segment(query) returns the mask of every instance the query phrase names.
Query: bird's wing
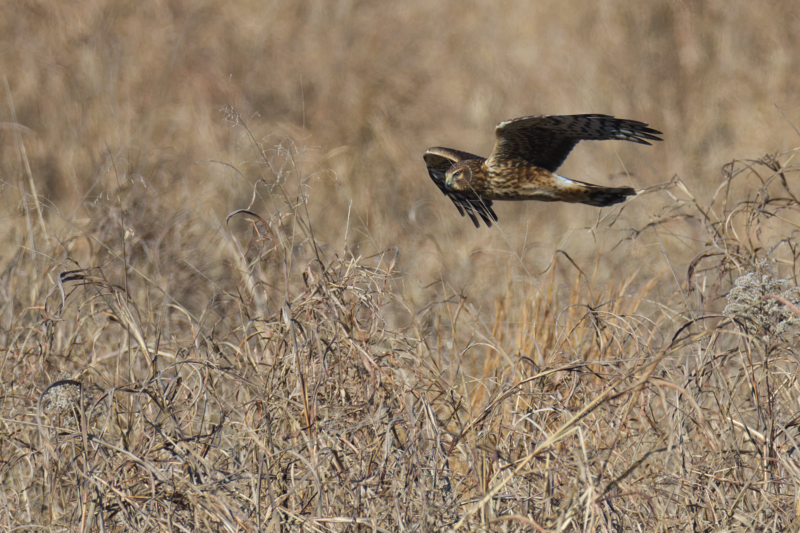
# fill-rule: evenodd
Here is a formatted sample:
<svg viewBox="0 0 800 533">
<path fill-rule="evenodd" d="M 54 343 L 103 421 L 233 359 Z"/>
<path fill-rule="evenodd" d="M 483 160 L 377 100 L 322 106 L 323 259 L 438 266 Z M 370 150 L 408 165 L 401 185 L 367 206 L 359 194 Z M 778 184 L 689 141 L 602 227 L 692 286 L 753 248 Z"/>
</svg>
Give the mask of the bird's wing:
<svg viewBox="0 0 800 533">
<path fill-rule="evenodd" d="M 426 163 L 429 175 L 440 190 L 451 199 L 462 216 L 468 215 L 476 227 L 481 227 L 476 215 L 477 213 L 489 228 L 494 220 L 495 223 L 499 219 L 492 209 L 492 202 L 478 197 L 472 197 L 449 189 L 446 184 L 446 172 L 453 164 L 463 160 L 469 160 L 473 159 L 484 160 L 480 156 L 452 149 L 439 147 L 434 147 L 427 150 L 423 157 Z"/>
<path fill-rule="evenodd" d="M 624 140 L 649 145 L 651 141 L 662 141 L 657 135 L 663 135 L 659 131 L 649 128 L 647 123 L 616 118 L 608 115 L 587 114 L 583 115 L 540 115 L 518 118 L 502 122 L 496 126 L 496 144 L 493 152 L 487 161 L 487 166 L 502 166 L 510 160 L 523 160 L 554 173 L 560 167 L 574 146 L 582 140 Z"/>
</svg>

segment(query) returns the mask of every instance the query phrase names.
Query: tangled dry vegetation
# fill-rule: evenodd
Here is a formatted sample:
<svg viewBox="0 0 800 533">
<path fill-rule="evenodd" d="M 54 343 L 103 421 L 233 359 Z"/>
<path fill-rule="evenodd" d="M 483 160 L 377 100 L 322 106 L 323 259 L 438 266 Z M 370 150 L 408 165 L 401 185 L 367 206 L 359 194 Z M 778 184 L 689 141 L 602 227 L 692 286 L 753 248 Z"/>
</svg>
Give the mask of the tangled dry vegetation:
<svg viewBox="0 0 800 533">
<path fill-rule="evenodd" d="M 793 152 L 757 161 L 735 161 L 726 166 L 712 202 L 702 206 L 678 178 L 660 188 L 673 198 L 651 222 L 650 228 L 691 221 L 693 260 L 652 277 L 635 272 L 601 283 L 592 269 L 559 252 L 543 277 L 508 277 L 508 288 L 487 313 L 441 282 L 440 297 L 417 309 L 399 290 L 395 248 L 364 258 L 316 239 L 307 212 L 308 176 L 297 171 L 300 149 L 285 139 L 273 145 L 253 136 L 233 113 L 234 129 L 243 134 L 266 184 L 254 188 L 252 204 L 219 222 L 219 241 L 199 232 L 196 211 L 159 226 L 157 202 L 121 177 L 108 202 L 95 204 L 89 221 L 39 218 L 36 198 L 26 200 L 28 229 L 0 276 L 3 295 L 2 522 L 5 531 L 46 528 L 56 531 L 796 531 L 798 527 L 798 354 L 796 348 L 799 201 Z M 681 278 L 678 294 L 658 292 L 663 276 Z M 144 235 L 125 233 L 133 218 L 153 221 Z M 596 258 L 600 264 L 615 253 L 612 246 Z M 636 240 L 647 227 L 621 237 Z"/>
<path fill-rule="evenodd" d="M 702 2 L 428 2 L 329 1 L 0 2 L 5 97 L 0 108 L 0 375 L 4 387 L 0 409 L 0 531 L 797 531 L 797 245 L 798 211 L 796 150 L 755 161 L 729 159 L 793 147 L 800 41 L 795 0 Z M 496 121 L 535 113 L 606 113 L 647 122 L 668 134 L 658 148 L 645 150 L 627 143 L 583 143 L 562 168 L 571 179 L 648 188 L 644 194 L 613 210 L 565 209 L 557 204 L 503 203 L 497 227 L 476 233 L 427 179 L 420 155 L 429 146 L 446 145 L 488 155 Z M 234 102 L 248 127 L 230 109 L 226 123 L 216 113 L 226 102 Z"/>
</svg>

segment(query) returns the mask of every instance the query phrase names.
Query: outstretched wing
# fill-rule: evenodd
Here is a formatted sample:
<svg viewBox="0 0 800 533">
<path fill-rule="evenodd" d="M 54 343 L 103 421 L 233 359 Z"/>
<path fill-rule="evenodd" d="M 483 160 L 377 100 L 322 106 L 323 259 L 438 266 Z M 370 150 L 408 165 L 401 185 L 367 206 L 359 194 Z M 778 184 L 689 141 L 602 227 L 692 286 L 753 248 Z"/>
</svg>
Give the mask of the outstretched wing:
<svg viewBox="0 0 800 533">
<path fill-rule="evenodd" d="M 663 135 L 659 131 L 649 128 L 646 123 L 631 120 L 619 119 L 608 115 L 587 114 L 583 115 L 539 115 L 514 119 L 500 123 L 496 128 L 496 143 L 493 153 L 487 161 L 487 166 L 504 167 L 509 160 L 523 160 L 554 173 L 559 168 L 573 148 L 582 140 L 624 140 L 649 145 L 651 141 L 662 141 L 657 135 Z"/>
<path fill-rule="evenodd" d="M 456 150 L 439 147 L 435 147 L 427 150 L 423 157 L 427 165 L 429 175 L 440 190 L 451 199 L 462 216 L 468 215 L 476 227 L 481 227 L 476 215 L 477 213 L 489 228 L 493 223 L 499 219 L 492 209 L 492 202 L 481 198 L 471 197 L 449 189 L 446 184 L 446 172 L 453 164 L 463 160 L 484 160 L 480 156 Z"/>
</svg>

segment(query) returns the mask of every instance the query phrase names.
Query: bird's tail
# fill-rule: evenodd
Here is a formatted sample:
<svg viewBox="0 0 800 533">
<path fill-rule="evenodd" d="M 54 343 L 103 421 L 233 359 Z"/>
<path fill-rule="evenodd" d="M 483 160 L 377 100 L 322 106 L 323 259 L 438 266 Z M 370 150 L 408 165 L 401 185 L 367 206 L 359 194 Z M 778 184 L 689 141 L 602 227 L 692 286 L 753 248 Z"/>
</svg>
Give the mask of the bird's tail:
<svg viewBox="0 0 800 533">
<path fill-rule="evenodd" d="M 571 180 L 575 183 L 581 185 L 581 194 L 574 199 L 575 202 L 600 207 L 613 205 L 624 201 L 628 198 L 637 194 L 634 188 L 628 187 L 621 187 L 615 188 L 611 187 L 607 187 Z"/>
</svg>

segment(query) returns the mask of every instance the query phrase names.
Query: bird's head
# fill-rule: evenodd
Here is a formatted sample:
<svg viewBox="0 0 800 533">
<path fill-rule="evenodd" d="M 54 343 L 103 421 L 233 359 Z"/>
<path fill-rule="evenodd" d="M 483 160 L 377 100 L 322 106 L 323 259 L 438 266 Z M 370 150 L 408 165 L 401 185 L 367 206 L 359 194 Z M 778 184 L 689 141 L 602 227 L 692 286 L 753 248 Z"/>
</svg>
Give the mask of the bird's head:
<svg viewBox="0 0 800 533">
<path fill-rule="evenodd" d="M 469 190 L 470 186 L 471 172 L 470 166 L 466 164 L 456 164 L 449 169 L 446 173 L 446 184 L 448 188 L 455 190 Z"/>
</svg>

